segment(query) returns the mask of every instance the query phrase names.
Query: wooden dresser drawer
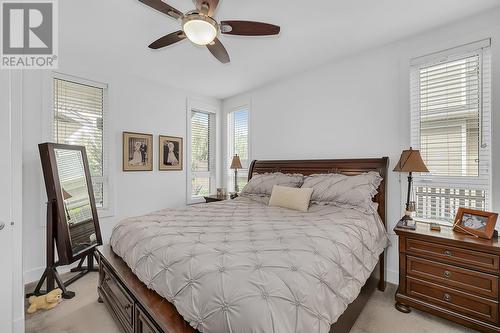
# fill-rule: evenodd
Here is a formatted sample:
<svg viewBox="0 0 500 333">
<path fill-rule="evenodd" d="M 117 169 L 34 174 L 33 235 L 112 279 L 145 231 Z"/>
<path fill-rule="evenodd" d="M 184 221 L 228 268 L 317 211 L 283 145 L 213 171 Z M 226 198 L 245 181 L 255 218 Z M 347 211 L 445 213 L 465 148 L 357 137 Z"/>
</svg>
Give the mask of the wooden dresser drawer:
<svg viewBox="0 0 500 333">
<path fill-rule="evenodd" d="M 103 273 L 102 280 L 100 287 L 100 290 L 103 294 L 105 301 L 111 308 L 119 321 L 127 332 L 132 332 L 134 325 L 134 302 L 106 266 L 102 266 Z"/>
<path fill-rule="evenodd" d="M 460 313 L 468 317 L 495 324 L 498 324 L 498 303 L 480 297 L 476 297 L 466 293 L 461 292 L 442 286 L 409 277 L 407 280 L 407 295 L 441 307 L 446 309 L 450 309 L 457 313 Z"/>
<path fill-rule="evenodd" d="M 484 296 L 498 301 L 498 276 L 471 270 L 420 258 L 407 256 L 407 272 L 408 276 L 414 277 L 445 285 L 475 295 Z"/>
<path fill-rule="evenodd" d="M 156 327 L 139 306 L 136 306 L 136 311 L 135 309 L 136 317 L 136 328 L 134 333 L 160 333 L 162 332 L 158 329 Z"/>
<path fill-rule="evenodd" d="M 492 254 L 466 249 L 414 239 L 408 238 L 406 241 L 406 250 L 408 254 L 413 254 L 426 256 L 432 258 L 458 264 L 467 267 L 475 269 L 480 269 L 493 272 L 497 272 L 499 268 L 499 256 Z"/>
</svg>

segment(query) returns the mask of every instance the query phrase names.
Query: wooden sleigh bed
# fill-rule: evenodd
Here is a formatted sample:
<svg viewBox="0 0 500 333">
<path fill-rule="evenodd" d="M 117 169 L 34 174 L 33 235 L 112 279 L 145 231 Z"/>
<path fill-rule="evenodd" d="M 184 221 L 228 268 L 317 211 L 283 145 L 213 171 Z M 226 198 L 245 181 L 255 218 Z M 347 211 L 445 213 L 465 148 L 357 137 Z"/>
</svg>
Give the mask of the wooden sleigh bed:
<svg viewBox="0 0 500 333">
<path fill-rule="evenodd" d="M 193 333 L 198 332 L 185 321 L 172 304 L 152 290 L 148 289 L 134 274 L 124 261 L 112 251 L 109 245 L 105 245 L 98 248 L 100 273 L 98 289 L 99 301 L 104 303 L 123 331 L 129 333 Z M 304 175 L 323 173 L 339 173 L 347 175 L 355 175 L 370 171 L 377 171 L 383 178 L 378 190 L 378 194 L 373 199 L 378 205 L 378 212 L 385 227 L 386 225 L 386 182 L 388 157 L 372 159 L 344 159 L 322 160 L 297 160 L 253 161 L 249 170 L 249 180 L 256 173 L 274 172 L 293 173 L 300 173 Z M 384 292 L 386 283 L 385 278 L 386 274 L 385 251 L 379 256 L 379 262 L 357 297 L 331 327 L 330 332 L 341 333 L 349 332 L 370 296 L 377 289 Z"/>
</svg>

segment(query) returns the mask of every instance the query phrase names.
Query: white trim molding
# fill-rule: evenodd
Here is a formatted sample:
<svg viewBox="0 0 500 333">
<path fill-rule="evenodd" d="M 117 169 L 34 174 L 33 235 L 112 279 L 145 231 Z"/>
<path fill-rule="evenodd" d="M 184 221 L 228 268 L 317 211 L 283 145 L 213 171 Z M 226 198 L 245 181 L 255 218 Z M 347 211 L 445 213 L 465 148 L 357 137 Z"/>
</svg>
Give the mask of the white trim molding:
<svg viewBox="0 0 500 333">
<path fill-rule="evenodd" d="M 193 198 L 191 195 L 192 172 L 191 167 L 191 111 L 198 111 L 206 113 L 213 114 L 215 118 L 215 144 L 214 142 L 215 155 L 211 163 L 215 167 L 213 171 L 210 171 L 210 184 L 211 192 L 215 192 L 216 187 L 221 184 L 221 165 L 220 161 L 221 149 L 221 134 L 220 127 L 221 129 L 220 105 L 192 98 L 188 98 L 186 102 L 186 150 L 186 203 L 189 205 L 204 202 L 203 198 Z"/>
<path fill-rule="evenodd" d="M 114 175 L 111 171 L 115 169 L 113 163 L 115 154 L 113 153 L 114 139 L 112 134 L 111 125 L 109 121 L 110 117 L 109 88 L 108 84 L 93 80 L 59 72 L 53 71 L 42 75 L 42 119 L 46 120 L 41 123 L 42 142 L 49 142 L 54 141 L 54 131 L 53 127 L 54 119 L 54 79 L 59 79 L 86 85 L 103 89 L 103 121 L 104 125 L 103 140 L 103 161 L 104 167 L 103 171 L 104 183 L 104 206 L 97 209 L 100 218 L 111 217 L 115 215 Z M 46 199 L 45 187 L 43 181 L 43 177 L 40 177 L 41 195 L 40 202 L 44 203 Z M 45 216 L 45 203 L 40 206 L 41 212 L 41 216 Z M 45 227 L 45 219 L 41 219 L 42 227 Z"/>
</svg>

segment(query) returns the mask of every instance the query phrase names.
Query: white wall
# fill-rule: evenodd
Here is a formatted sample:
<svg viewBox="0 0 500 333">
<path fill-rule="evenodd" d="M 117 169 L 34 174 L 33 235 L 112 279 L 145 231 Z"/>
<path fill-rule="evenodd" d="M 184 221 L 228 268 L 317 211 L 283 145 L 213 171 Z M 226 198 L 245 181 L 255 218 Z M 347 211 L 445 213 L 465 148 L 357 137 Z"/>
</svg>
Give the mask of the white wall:
<svg viewBox="0 0 500 333">
<path fill-rule="evenodd" d="M 289 77 L 249 92 L 238 95 L 223 101 L 223 111 L 245 101 L 251 100 L 251 142 L 253 159 L 341 158 L 350 157 L 376 157 L 389 156 L 390 160 L 387 196 L 387 220 L 392 244 L 388 251 L 389 280 L 397 284 L 398 276 L 397 239 L 392 230 L 402 214 L 404 197 L 402 193 L 406 187 L 406 178 L 391 171 L 402 150 L 410 145 L 409 68 L 409 60 L 414 57 L 442 50 L 492 36 L 493 70 L 493 196 L 493 210 L 500 211 L 500 132 L 494 129 L 500 127 L 500 105 L 496 99 L 500 92 L 500 66 L 496 60 L 500 55 L 500 9 L 459 22 L 398 42 L 329 63 L 309 71 Z"/>
<path fill-rule="evenodd" d="M 186 171 L 158 171 L 158 134 L 186 137 L 186 107 L 187 99 L 196 99 L 220 107 L 220 100 L 208 98 L 141 77 L 129 75 L 127 69 L 115 64 L 112 60 L 127 52 L 127 45 L 116 45 L 109 47 L 108 43 L 113 43 L 112 36 L 103 33 L 112 21 L 97 15 L 90 25 L 87 17 L 93 17 L 92 7 L 76 6 L 76 2 L 68 3 L 60 2 L 60 65 L 59 72 L 109 84 L 109 105 L 107 117 L 110 136 L 109 165 L 112 187 L 111 199 L 114 204 L 114 216 L 99 218 L 104 240 L 109 240 L 110 233 L 115 223 L 124 217 L 137 215 L 164 208 L 184 205 L 186 201 Z M 40 276 L 45 263 L 45 194 L 37 145 L 42 142 L 52 140 L 47 114 L 51 113 L 49 99 L 50 72 L 45 71 L 23 71 L 23 218 L 24 276 L 25 282 L 37 280 Z M 145 172 L 122 172 L 122 134 L 123 130 L 153 134 L 154 170 Z M 139 59 L 137 63 L 129 63 L 130 66 L 148 66 Z M 107 58 L 103 57 L 103 47 L 107 48 L 104 53 Z"/>
</svg>

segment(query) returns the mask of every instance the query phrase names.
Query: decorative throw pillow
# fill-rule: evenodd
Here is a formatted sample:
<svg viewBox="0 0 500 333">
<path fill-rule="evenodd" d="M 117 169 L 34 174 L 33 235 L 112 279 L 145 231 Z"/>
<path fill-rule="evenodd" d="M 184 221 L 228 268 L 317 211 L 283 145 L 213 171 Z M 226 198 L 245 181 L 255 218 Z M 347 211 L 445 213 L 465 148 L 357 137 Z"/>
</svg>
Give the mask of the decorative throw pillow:
<svg viewBox="0 0 500 333">
<path fill-rule="evenodd" d="M 360 209 L 363 211 L 368 212 L 374 208 L 372 198 L 377 194 L 377 190 L 383 178 L 376 172 L 371 171 L 355 176 L 348 176 L 340 174 L 320 174 L 308 176 L 304 180 L 303 187 L 312 188 L 314 190 L 310 201 L 317 203 L 334 203 Z"/>
<path fill-rule="evenodd" d="M 313 188 L 296 188 L 274 185 L 271 196 L 269 202 L 269 206 L 274 206 L 286 208 L 303 212 L 307 212 L 309 207 L 310 199 L 313 192 Z"/>
<path fill-rule="evenodd" d="M 272 191 L 274 185 L 277 185 L 289 187 L 300 187 L 303 181 L 303 175 L 299 174 L 284 174 L 280 172 L 273 173 L 257 174 L 253 175 L 250 181 L 246 184 L 241 193 L 242 196 L 249 195 L 271 195 Z"/>
</svg>

